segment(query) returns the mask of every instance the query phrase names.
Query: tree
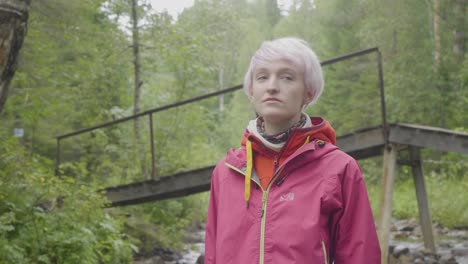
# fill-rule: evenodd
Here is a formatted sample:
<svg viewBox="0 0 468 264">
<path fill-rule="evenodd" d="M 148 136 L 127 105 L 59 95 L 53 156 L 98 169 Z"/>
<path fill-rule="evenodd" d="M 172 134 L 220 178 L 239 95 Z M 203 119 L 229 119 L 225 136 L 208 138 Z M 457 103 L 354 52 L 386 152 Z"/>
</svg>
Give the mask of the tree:
<svg viewBox="0 0 468 264">
<path fill-rule="evenodd" d="M 453 34 L 454 34 L 453 49 L 455 56 L 456 61 L 459 63 L 463 63 L 466 47 L 465 41 L 466 35 L 466 20 L 467 0 L 457 0 L 454 5 L 455 19 L 456 19 Z"/>
<path fill-rule="evenodd" d="M 13 79 L 17 66 L 18 56 L 26 34 L 29 11 L 30 0 L 18 0 L 12 1 L 4 0 L 0 0 L 0 79 L 0 113 L 2 113 L 5 104 L 7 100 L 11 80 Z"/>
<path fill-rule="evenodd" d="M 432 0 L 430 5 L 429 6 L 429 10 L 431 10 L 433 29 L 433 38 L 434 46 L 433 50 L 434 62 L 434 70 L 436 73 L 440 69 L 441 61 L 441 36 L 440 25 L 441 21 L 440 14 L 440 4 L 439 0 Z"/>
<path fill-rule="evenodd" d="M 281 12 L 278 6 L 277 0 L 266 0 L 265 4 L 266 14 L 267 19 L 268 23 L 271 27 L 273 27 L 280 21 L 281 17 Z"/>
<path fill-rule="evenodd" d="M 137 9 L 138 11 L 138 0 L 131 0 L 131 4 L 132 34 L 132 46 L 133 52 L 134 74 L 134 114 L 138 114 L 140 111 L 140 102 L 142 81 L 140 79 L 141 74 L 140 55 L 139 29 L 138 25 L 139 19 Z M 138 134 L 139 132 L 139 123 L 137 118 L 135 121 L 135 130 L 137 141 L 139 138 Z"/>
</svg>

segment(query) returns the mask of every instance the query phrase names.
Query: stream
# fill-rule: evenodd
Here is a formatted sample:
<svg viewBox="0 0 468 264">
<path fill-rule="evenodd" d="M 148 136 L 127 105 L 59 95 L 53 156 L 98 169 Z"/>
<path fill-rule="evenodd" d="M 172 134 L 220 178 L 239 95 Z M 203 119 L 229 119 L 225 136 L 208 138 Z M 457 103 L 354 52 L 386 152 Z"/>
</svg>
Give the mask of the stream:
<svg viewBox="0 0 468 264">
<path fill-rule="evenodd" d="M 192 243 L 188 244 L 185 249 L 182 253 L 182 258 L 175 263 L 180 264 L 200 264 L 196 262 L 200 255 L 204 253 L 204 240 L 205 232 L 204 230 L 200 230 L 198 231 L 197 231 L 191 235 Z"/>
</svg>

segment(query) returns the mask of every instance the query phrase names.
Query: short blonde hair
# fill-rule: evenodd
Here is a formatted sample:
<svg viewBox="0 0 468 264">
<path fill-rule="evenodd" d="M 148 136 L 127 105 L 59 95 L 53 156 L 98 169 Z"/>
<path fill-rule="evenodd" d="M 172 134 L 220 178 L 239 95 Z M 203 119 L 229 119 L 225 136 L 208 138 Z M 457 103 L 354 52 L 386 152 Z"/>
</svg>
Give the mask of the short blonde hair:
<svg viewBox="0 0 468 264">
<path fill-rule="evenodd" d="M 249 67 L 245 75 L 243 84 L 244 92 L 249 96 L 252 92 L 253 73 L 259 63 L 271 62 L 275 60 L 286 60 L 296 66 L 303 71 L 304 79 L 304 84 L 307 90 L 313 95 L 312 100 L 309 104 L 310 105 L 314 104 L 318 99 L 322 93 L 324 88 L 324 83 L 323 74 L 319 59 L 315 53 L 310 47 L 307 42 L 301 39 L 290 37 L 263 42 L 261 46 L 252 57 L 250 63 Z"/>
</svg>

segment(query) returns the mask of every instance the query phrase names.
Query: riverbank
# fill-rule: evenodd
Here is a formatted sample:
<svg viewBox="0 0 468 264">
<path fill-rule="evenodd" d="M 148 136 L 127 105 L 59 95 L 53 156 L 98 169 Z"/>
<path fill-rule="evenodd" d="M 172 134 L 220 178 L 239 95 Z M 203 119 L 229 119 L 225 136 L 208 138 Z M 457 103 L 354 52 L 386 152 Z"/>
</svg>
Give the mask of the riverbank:
<svg viewBox="0 0 468 264">
<path fill-rule="evenodd" d="M 422 240 L 422 233 L 418 221 L 414 219 L 406 220 L 399 220 L 393 219 L 391 227 L 391 234 L 389 264 L 411 264 L 415 263 L 424 264 L 468 264 L 468 226 L 451 229 L 446 228 L 438 224 L 433 225 L 434 234 L 436 241 L 436 245 L 437 255 L 425 250 Z M 173 252 L 169 250 L 155 249 L 152 256 L 142 256 L 135 259 L 134 264 L 200 264 L 197 261 L 199 257 L 204 251 L 204 229 L 199 229 L 191 232 L 187 233 L 184 239 L 185 249 L 180 252 Z"/>
<path fill-rule="evenodd" d="M 438 224 L 433 225 L 433 229 L 436 242 L 436 254 L 430 252 L 424 248 L 422 233 L 418 220 L 412 219 L 408 220 L 393 220 L 391 228 L 391 239 L 389 253 L 389 264 L 408 264 L 412 263 L 445 264 L 468 264 L 468 226 L 451 229 L 449 229 Z"/>
</svg>

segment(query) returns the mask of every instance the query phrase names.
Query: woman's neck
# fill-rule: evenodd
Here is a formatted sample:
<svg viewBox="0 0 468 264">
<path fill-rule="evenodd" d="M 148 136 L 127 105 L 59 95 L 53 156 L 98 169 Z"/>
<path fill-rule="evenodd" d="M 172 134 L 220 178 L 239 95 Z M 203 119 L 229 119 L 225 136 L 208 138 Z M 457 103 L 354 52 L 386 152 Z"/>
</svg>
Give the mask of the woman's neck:
<svg viewBox="0 0 468 264">
<path fill-rule="evenodd" d="M 301 120 L 301 116 L 297 116 L 299 117 L 292 119 L 287 122 L 269 122 L 266 120 L 264 120 L 264 133 L 267 135 L 276 135 L 278 134 L 286 131 L 296 124 Z"/>
</svg>

